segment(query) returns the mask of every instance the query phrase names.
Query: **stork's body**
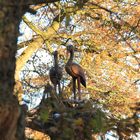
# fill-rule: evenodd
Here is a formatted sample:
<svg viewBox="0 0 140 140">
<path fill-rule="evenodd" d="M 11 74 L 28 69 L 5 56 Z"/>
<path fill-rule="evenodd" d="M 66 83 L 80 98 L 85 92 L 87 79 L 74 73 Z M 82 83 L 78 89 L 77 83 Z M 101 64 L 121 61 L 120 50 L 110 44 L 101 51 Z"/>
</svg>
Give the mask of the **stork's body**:
<svg viewBox="0 0 140 140">
<path fill-rule="evenodd" d="M 51 68 L 49 73 L 50 79 L 54 86 L 55 90 L 56 93 L 57 91 L 57 84 L 58 86 L 58 90 L 60 95 L 61 93 L 60 81 L 62 77 L 62 69 L 59 67 L 58 62 L 58 52 L 56 51 L 53 53 L 54 57 L 54 67 Z"/>
<path fill-rule="evenodd" d="M 78 87 L 79 99 L 81 99 L 81 95 L 80 82 L 85 88 L 86 86 L 86 80 L 84 72 L 82 68 L 79 64 L 73 62 L 74 52 L 73 46 L 69 45 L 71 46 L 67 46 L 67 50 L 70 54 L 70 57 L 65 67 L 66 72 L 72 77 L 73 81 L 73 87 L 74 99 L 76 99 L 76 79 L 77 81 Z"/>
</svg>

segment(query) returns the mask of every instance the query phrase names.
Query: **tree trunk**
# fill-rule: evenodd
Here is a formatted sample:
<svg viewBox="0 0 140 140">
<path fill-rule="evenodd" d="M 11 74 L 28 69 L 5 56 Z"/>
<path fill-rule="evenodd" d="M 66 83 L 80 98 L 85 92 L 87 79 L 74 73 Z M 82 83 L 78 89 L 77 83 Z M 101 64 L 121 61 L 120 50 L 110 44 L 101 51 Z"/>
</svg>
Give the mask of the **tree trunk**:
<svg viewBox="0 0 140 140">
<path fill-rule="evenodd" d="M 22 140 L 24 137 L 24 133 L 22 132 L 24 129 L 19 128 L 22 123 L 21 122 L 21 115 L 22 109 L 19 107 L 17 99 L 13 96 L 14 80 L 15 64 L 15 60 L 16 62 L 15 56 L 17 48 L 17 40 L 19 29 L 19 25 L 21 18 L 21 17 L 24 13 L 25 10 L 27 10 L 27 7 L 23 6 L 23 0 L 1 0 L 0 3 L 0 139 L 3 140 Z"/>
</svg>

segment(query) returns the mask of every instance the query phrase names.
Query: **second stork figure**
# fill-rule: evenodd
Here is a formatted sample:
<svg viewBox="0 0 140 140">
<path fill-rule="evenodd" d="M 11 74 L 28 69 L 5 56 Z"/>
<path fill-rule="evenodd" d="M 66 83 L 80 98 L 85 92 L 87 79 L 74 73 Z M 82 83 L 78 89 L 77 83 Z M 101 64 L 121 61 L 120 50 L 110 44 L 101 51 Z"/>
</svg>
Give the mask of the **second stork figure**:
<svg viewBox="0 0 140 140">
<path fill-rule="evenodd" d="M 58 86 L 59 95 L 62 97 L 61 89 L 60 82 L 60 81 L 62 77 L 62 69 L 59 67 L 58 62 L 58 52 L 56 51 L 53 52 L 54 60 L 54 65 L 50 70 L 49 74 L 51 82 L 53 83 L 55 90 L 56 94 L 57 92 L 57 84 Z"/>
<path fill-rule="evenodd" d="M 80 82 L 85 88 L 86 86 L 86 81 L 84 72 L 82 67 L 78 64 L 73 62 L 74 54 L 74 47 L 72 45 L 68 45 L 70 46 L 67 46 L 67 50 L 70 54 L 70 57 L 68 61 L 65 66 L 65 69 L 68 74 L 72 77 L 73 81 L 73 87 L 74 99 L 76 99 L 76 79 L 77 81 L 78 87 L 79 99 L 80 101 L 81 97 L 81 93 Z"/>
</svg>

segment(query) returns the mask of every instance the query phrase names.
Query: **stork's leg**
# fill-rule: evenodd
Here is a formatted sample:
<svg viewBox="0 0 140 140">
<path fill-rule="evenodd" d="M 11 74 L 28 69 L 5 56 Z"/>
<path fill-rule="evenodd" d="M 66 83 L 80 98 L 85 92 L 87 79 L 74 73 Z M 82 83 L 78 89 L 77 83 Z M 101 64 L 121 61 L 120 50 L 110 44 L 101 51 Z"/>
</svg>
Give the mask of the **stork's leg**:
<svg viewBox="0 0 140 140">
<path fill-rule="evenodd" d="M 78 77 L 77 80 L 78 88 L 79 100 L 81 100 L 81 94 L 80 81 L 80 77 Z"/>
<path fill-rule="evenodd" d="M 76 80 L 77 79 L 73 78 L 73 89 L 74 99 L 76 99 Z"/>
<path fill-rule="evenodd" d="M 57 95 L 57 85 L 54 85 L 55 94 Z"/>
<path fill-rule="evenodd" d="M 58 93 L 59 91 L 59 96 L 62 97 L 61 89 L 60 82 L 58 84 L 58 91 L 59 89 Z"/>
</svg>

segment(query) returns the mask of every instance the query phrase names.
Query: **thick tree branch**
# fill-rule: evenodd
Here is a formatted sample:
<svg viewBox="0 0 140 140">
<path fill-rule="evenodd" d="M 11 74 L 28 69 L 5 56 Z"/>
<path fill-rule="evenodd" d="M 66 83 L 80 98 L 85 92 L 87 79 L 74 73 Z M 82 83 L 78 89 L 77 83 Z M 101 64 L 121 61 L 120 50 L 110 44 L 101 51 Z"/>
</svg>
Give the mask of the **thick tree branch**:
<svg viewBox="0 0 140 140">
<path fill-rule="evenodd" d="M 61 0 L 28 0 L 28 2 L 27 0 L 25 4 L 28 5 L 35 5 L 45 3 L 50 3 L 59 2 Z"/>
<path fill-rule="evenodd" d="M 58 2 L 61 0 L 27 0 L 29 1 L 20 0 L 18 4 L 17 4 L 16 0 L 14 3 L 13 1 L 9 1 L 8 3 L 5 1 L 3 1 L 2 6 L 5 6 L 14 7 L 18 5 L 18 6 L 27 7 L 25 6 L 29 7 L 31 5 L 43 4 L 46 3 L 46 4 Z"/>
</svg>

